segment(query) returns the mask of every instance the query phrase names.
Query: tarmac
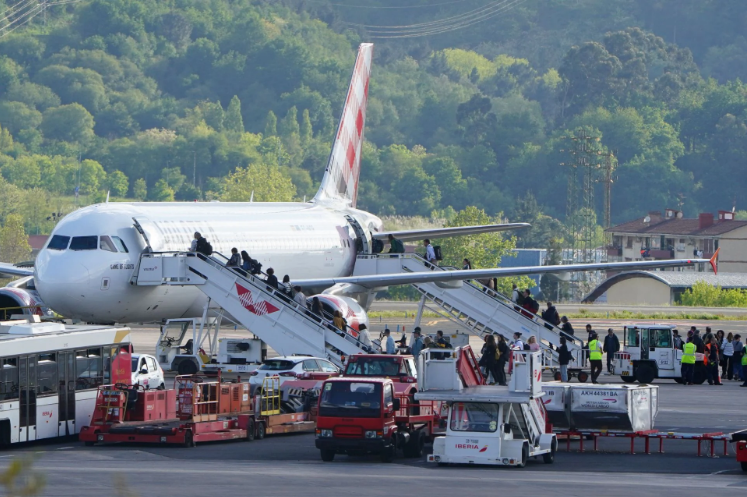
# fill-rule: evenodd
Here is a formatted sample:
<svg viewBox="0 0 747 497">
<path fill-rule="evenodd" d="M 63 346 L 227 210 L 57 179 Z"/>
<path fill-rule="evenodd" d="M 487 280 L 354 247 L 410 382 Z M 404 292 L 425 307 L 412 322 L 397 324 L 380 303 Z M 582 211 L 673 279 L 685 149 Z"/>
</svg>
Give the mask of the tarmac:
<svg viewBox="0 0 747 497">
<path fill-rule="evenodd" d="M 585 442 L 585 453 L 580 453 L 578 441 L 572 442 L 571 452 L 566 452 L 566 444 L 562 440 L 554 465 L 532 459 L 524 469 L 459 466 L 439 467 L 420 459 L 397 458 L 393 464 L 383 464 L 374 456 L 337 456 L 333 463 L 322 463 L 312 433 L 268 437 L 263 440 L 202 444 L 194 448 L 135 445 L 121 445 L 86 447 L 74 440 L 27 444 L 0 453 L 0 473 L 13 459 L 33 457 L 32 470 L 45 475 L 47 486 L 42 496 L 98 497 L 102 495 L 203 497 L 207 495 L 296 496 L 309 497 L 352 494 L 364 496 L 419 495 L 440 496 L 495 494 L 514 496 L 540 495 L 547 496 L 598 495 L 628 497 L 635 494 L 668 497 L 701 496 L 718 492 L 740 495 L 747 490 L 747 473 L 743 473 L 735 459 L 732 445 L 728 444 L 729 455 L 723 457 L 721 444 L 716 445 L 716 457 L 709 457 L 709 443 L 703 443 L 704 456 L 697 457 L 697 442 L 665 440 L 663 454 L 656 453 L 658 442 L 651 441 L 652 455 L 643 454 L 644 440 L 636 441 L 636 454 L 629 455 L 630 443 L 627 439 L 601 438 L 598 452 L 594 452 L 592 441 Z M 683 433 L 731 432 L 747 428 L 747 388 L 739 388 L 740 382 L 725 380 L 721 387 L 707 385 L 683 386 L 669 380 L 658 380 L 660 408 L 655 427 L 661 431 Z M 159 333 L 154 327 L 133 326 L 133 340 L 136 351 L 151 354 Z M 434 318 L 423 321 L 424 332 L 434 332 L 437 328 L 451 333 L 458 327 L 448 321 Z M 731 331 L 747 329 L 747 322 L 711 321 L 709 325 Z M 414 324 L 410 318 L 371 326 L 376 332 L 386 324 L 395 331 L 397 325 L 409 332 Z M 603 330 L 610 326 L 619 332 L 624 323 L 610 320 L 589 320 L 595 329 Z M 619 383 L 619 378 L 603 375 L 600 382 Z M 583 332 L 584 323 L 573 323 Z M 228 332 L 240 337 L 244 331 Z M 481 341 L 475 338 L 472 342 L 477 347 Z"/>
</svg>

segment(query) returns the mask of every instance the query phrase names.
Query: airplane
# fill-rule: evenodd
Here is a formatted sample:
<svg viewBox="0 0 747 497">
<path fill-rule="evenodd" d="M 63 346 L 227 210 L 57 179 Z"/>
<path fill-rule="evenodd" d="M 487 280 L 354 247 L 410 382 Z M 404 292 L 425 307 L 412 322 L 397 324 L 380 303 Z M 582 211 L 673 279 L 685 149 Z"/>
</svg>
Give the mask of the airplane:
<svg viewBox="0 0 747 497">
<path fill-rule="evenodd" d="M 335 295 L 324 300 L 331 306 L 344 306 L 364 314 L 376 290 L 389 286 L 428 281 L 448 283 L 469 279 L 531 274 L 597 270 L 619 270 L 687 266 L 710 261 L 702 259 L 630 262 L 603 264 L 485 269 L 361 276 L 352 276 L 357 255 L 379 252 L 390 233 L 402 241 L 409 241 L 503 231 L 527 227 L 526 223 L 519 223 L 386 232 L 379 217 L 356 208 L 360 162 L 374 44 L 360 44 L 346 99 L 323 179 L 316 195 L 310 202 L 232 202 L 155 202 L 145 203 L 109 202 L 85 207 L 68 214 L 56 225 L 46 245 L 38 254 L 33 269 L 0 263 L 0 273 L 21 278 L 0 290 L 0 307 L 31 306 L 49 308 L 66 317 L 97 323 L 132 322 L 161 322 L 167 319 L 202 316 L 207 297 L 194 287 L 130 285 L 143 252 L 188 251 L 195 232 L 202 233 L 218 253 L 229 254 L 232 247 L 245 250 L 266 269 L 272 267 L 279 278 L 288 273 L 295 286 Z"/>
</svg>

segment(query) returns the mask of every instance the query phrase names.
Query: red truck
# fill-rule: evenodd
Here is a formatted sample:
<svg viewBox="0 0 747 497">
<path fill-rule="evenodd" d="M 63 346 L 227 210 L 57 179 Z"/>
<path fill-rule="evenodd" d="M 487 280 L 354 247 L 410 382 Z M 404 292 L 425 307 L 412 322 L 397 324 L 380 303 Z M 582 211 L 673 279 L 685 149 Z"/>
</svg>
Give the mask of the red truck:
<svg viewBox="0 0 747 497">
<path fill-rule="evenodd" d="M 332 461 L 336 454 L 379 454 L 383 462 L 392 462 L 398 449 L 402 449 L 405 457 L 421 457 L 425 442 L 431 438 L 438 421 L 438 411 L 431 402 L 416 403 L 413 396 L 417 390 L 417 375 L 413 356 L 393 355 L 369 355 L 363 354 L 350 357 L 343 377 L 327 379 L 322 385 L 319 398 L 315 446 L 320 450 L 322 461 Z"/>
</svg>

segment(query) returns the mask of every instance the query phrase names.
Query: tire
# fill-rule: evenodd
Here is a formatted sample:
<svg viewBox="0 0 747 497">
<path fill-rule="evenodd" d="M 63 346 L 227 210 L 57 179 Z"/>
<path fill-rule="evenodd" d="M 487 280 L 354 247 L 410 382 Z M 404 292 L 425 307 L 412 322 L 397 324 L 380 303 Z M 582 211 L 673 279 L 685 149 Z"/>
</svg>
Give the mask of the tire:
<svg viewBox="0 0 747 497">
<path fill-rule="evenodd" d="M 517 465 L 517 468 L 523 468 L 526 466 L 529 456 L 529 447 L 527 443 L 524 443 L 524 444 L 522 448 L 522 458 L 521 462 Z"/>
<path fill-rule="evenodd" d="M 673 378 L 675 382 L 679 384 L 683 384 L 684 383 L 684 379 L 681 377 L 679 378 Z"/>
<path fill-rule="evenodd" d="M 193 435 L 191 430 L 187 430 L 185 434 L 184 447 L 189 448 L 195 447 L 196 443 L 194 442 Z"/>
<path fill-rule="evenodd" d="M 740 462 L 742 471 L 747 472 L 747 462 Z"/>
<path fill-rule="evenodd" d="M 545 464 L 550 464 L 554 463 L 555 454 L 557 450 L 557 439 L 553 439 L 553 441 L 551 445 L 551 452 L 549 453 L 543 454 L 543 460 Z"/>
<path fill-rule="evenodd" d="M 253 419 L 249 419 L 247 430 L 246 441 L 250 442 L 254 440 L 255 440 L 255 426 L 254 421 Z"/>
<path fill-rule="evenodd" d="M 562 376 L 560 372 L 558 371 L 556 372 L 555 372 L 553 376 L 555 381 L 560 381 L 562 380 Z"/>
<path fill-rule="evenodd" d="M 653 367 L 647 364 L 640 364 L 635 370 L 635 377 L 639 384 L 649 384 L 653 382 L 656 376 L 655 371 Z"/>
<path fill-rule="evenodd" d="M 85 443 L 84 441 L 84 445 L 87 447 L 91 447 L 94 446 L 95 442 L 90 441 L 86 441 Z"/>
<path fill-rule="evenodd" d="M 177 369 L 177 373 L 180 375 L 190 375 L 194 374 L 198 372 L 198 368 L 196 364 L 191 360 L 185 360 L 180 362 Z"/>
<path fill-rule="evenodd" d="M 334 450 L 324 449 L 320 449 L 320 454 L 322 461 L 327 462 L 332 462 L 334 459 L 335 455 L 335 451 Z"/>
<path fill-rule="evenodd" d="M 425 437 L 423 431 L 418 431 L 413 433 L 410 439 L 403 449 L 404 456 L 407 458 L 418 458 L 422 457 L 424 449 Z"/>
<path fill-rule="evenodd" d="M 394 461 L 396 450 L 396 448 L 393 444 L 392 446 L 383 450 L 380 455 L 380 458 L 383 463 L 391 463 Z"/>
<path fill-rule="evenodd" d="M 633 376 L 620 376 L 623 382 L 628 383 L 634 383 L 636 380 L 637 379 Z"/>
<path fill-rule="evenodd" d="M 256 437 L 259 441 L 265 438 L 266 432 L 265 424 L 263 422 L 259 422 L 257 425 Z"/>
<path fill-rule="evenodd" d="M 580 372 L 579 372 L 577 376 L 578 380 L 580 383 L 584 383 L 588 380 L 589 376 L 587 372 L 582 371 Z"/>
</svg>

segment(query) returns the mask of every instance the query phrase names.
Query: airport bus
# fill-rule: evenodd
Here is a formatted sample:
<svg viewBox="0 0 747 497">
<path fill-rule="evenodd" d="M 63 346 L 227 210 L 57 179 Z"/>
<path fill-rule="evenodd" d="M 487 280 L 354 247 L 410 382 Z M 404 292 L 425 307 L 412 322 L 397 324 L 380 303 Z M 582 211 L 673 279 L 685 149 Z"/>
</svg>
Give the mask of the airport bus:
<svg viewBox="0 0 747 497">
<path fill-rule="evenodd" d="M 131 382 L 131 358 L 132 350 L 129 328 L 106 326 L 69 326 L 54 322 L 0 321 L 0 447 L 6 447 L 10 444 L 79 434 L 81 428 L 89 424 L 93 413 L 98 385 Z"/>
</svg>

